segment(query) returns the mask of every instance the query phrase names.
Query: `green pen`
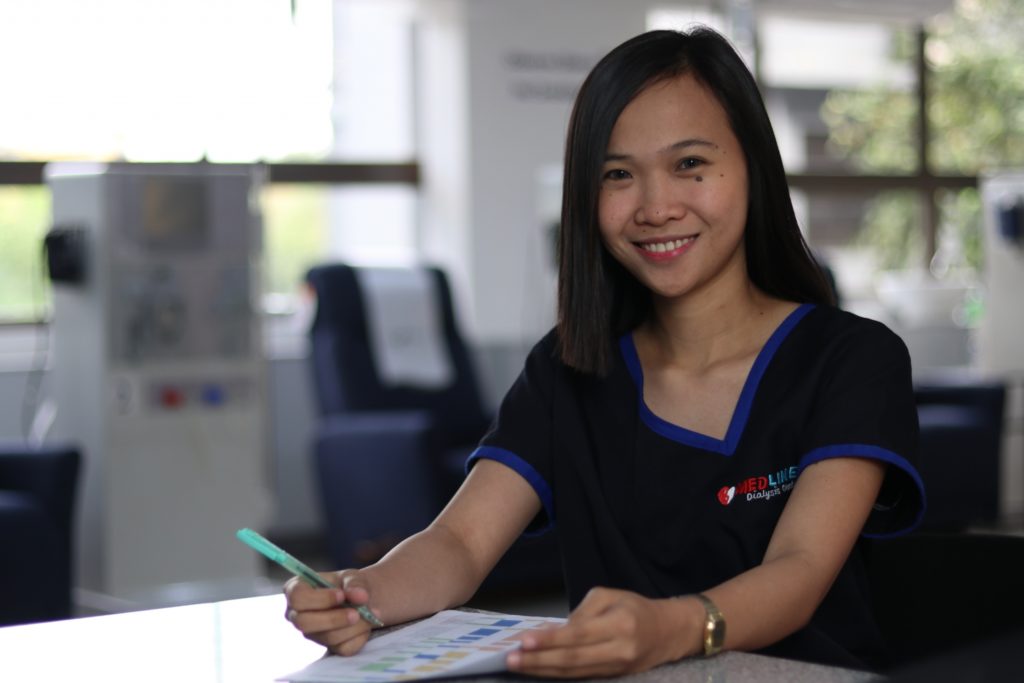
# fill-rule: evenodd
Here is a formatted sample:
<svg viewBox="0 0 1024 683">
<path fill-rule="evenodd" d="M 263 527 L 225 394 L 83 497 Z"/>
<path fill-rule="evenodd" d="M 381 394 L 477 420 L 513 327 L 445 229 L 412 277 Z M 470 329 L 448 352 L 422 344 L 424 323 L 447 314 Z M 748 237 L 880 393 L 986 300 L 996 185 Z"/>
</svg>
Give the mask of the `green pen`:
<svg viewBox="0 0 1024 683">
<path fill-rule="evenodd" d="M 242 542 L 313 586 L 323 588 L 335 588 L 335 586 L 327 581 L 315 571 L 253 530 L 244 527 L 235 534 Z M 375 627 L 381 627 L 385 625 L 364 605 L 346 605 L 354 608 L 363 619 Z"/>
</svg>

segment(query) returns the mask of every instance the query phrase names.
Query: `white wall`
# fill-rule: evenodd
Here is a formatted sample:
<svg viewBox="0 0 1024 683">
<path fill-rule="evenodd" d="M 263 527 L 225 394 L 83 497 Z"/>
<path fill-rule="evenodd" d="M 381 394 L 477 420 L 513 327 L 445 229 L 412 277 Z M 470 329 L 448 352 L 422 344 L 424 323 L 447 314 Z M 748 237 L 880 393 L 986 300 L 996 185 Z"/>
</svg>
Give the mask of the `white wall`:
<svg viewBox="0 0 1024 683">
<path fill-rule="evenodd" d="M 647 2 L 595 2 L 591 0 L 426 0 L 423 4 L 419 48 L 420 81 L 419 136 L 424 175 L 424 250 L 428 257 L 446 265 L 453 274 L 467 331 L 479 345 L 530 345 L 554 323 L 555 275 L 547 226 L 552 218 L 543 178 L 561 167 L 566 126 L 575 92 L 592 65 L 612 47 L 645 28 Z"/>
</svg>

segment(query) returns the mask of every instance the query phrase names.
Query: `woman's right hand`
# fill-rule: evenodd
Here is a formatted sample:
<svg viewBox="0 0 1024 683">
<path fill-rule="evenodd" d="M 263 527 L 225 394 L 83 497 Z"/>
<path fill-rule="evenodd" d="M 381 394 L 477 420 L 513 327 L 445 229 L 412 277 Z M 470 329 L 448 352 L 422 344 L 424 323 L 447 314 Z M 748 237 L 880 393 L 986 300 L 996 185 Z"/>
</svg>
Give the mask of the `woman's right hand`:
<svg viewBox="0 0 1024 683">
<path fill-rule="evenodd" d="M 334 654 L 351 655 L 359 651 L 369 639 L 371 627 L 351 606 L 369 603 L 369 592 L 358 570 L 346 570 L 324 575 L 337 588 L 315 588 L 295 576 L 283 586 L 287 601 L 286 618 L 307 638 L 324 646 Z"/>
</svg>

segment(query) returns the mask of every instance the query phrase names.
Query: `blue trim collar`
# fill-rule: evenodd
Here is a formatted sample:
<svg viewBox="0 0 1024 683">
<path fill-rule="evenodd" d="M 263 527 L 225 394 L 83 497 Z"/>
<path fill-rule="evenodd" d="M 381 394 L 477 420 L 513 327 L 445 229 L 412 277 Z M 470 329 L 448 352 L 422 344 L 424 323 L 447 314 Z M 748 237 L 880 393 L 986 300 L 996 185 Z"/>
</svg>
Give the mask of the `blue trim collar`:
<svg viewBox="0 0 1024 683">
<path fill-rule="evenodd" d="M 799 306 L 791 312 L 773 333 L 760 351 L 748 375 L 731 419 L 724 439 L 718 439 L 678 426 L 659 417 L 650 410 L 643 399 L 643 372 L 632 335 L 628 333 L 619 338 L 619 347 L 636 386 L 641 420 L 657 434 L 682 444 L 727 456 L 733 455 L 743 434 L 759 384 L 778 348 L 804 316 L 816 306 L 808 303 Z"/>
</svg>

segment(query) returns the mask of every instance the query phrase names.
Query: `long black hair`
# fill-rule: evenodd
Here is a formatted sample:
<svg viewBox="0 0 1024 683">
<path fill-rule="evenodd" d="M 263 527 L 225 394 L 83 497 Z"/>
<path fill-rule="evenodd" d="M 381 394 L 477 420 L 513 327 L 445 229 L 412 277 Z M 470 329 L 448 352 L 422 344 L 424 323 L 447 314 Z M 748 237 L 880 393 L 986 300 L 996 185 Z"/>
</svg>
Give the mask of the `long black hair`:
<svg viewBox="0 0 1024 683">
<path fill-rule="evenodd" d="M 559 246 L 558 321 L 559 352 L 564 363 L 582 372 L 603 374 L 610 368 L 615 338 L 638 326 L 651 313 L 651 293 L 609 254 L 600 237 L 597 212 L 601 175 L 611 131 L 623 109 L 648 85 L 689 73 L 712 92 L 727 114 L 730 125 L 744 152 L 748 171 L 748 209 L 744 240 L 748 276 L 755 286 L 772 296 L 792 301 L 833 304 L 833 295 L 799 230 L 779 149 L 757 83 L 728 40 L 709 28 L 699 27 L 686 32 L 662 30 L 644 33 L 619 45 L 598 62 L 582 84 L 574 105 L 567 133 Z"/>
</svg>

